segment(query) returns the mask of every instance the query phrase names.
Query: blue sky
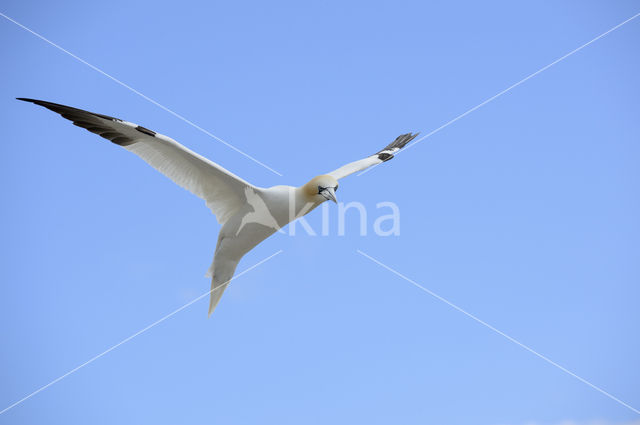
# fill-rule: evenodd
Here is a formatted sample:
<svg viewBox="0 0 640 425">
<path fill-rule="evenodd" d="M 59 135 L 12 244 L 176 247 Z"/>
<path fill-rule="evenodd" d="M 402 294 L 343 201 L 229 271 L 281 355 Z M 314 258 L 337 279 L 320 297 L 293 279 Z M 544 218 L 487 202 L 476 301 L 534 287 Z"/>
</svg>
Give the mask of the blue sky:
<svg viewBox="0 0 640 425">
<path fill-rule="evenodd" d="M 360 249 L 633 406 L 640 409 L 639 262 L 640 59 L 637 49 L 640 20 L 631 22 L 365 175 L 343 180 L 338 198 L 365 204 L 375 219 L 377 202 L 394 201 L 402 211 L 400 237 L 359 236 L 356 214 L 349 215 L 346 236 L 274 235 L 245 257 L 239 272 L 281 249 L 283 253 L 234 281 L 210 320 L 202 300 L 1 415 L 0 424 L 52 423 L 373 424 L 555 424 L 560 422 L 620 424 L 638 420 L 638 415 L 359 255 Z M 210 282 L 203 276 L 210 263 L 219 226 L 201 202 L 132 155 L 38 107 L 14 101 L 15 97 L 41 98 L 119 117 L 168 135 L 257 185 L 297 184 L 378 150 L 402 132 L 419 131 L 425 134 L 640 11 L 634 1 L 500 2 L 183 2 L 3 2 L 0 11 L 281 172 L 277 176 L 0 16 L 2 144 L 1 290 L 0 410 L 208 290 Z M 320 226 L 320 210 L 308 219 L 313 226 Z"/>
</svg>

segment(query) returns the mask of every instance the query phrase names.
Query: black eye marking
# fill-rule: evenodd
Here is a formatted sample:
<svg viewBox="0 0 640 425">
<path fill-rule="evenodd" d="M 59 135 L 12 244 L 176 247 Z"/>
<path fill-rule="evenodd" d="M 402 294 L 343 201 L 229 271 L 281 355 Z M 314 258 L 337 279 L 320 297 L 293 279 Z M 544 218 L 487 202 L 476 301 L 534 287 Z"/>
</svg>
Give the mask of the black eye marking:
<svg viewBox="0 0 640 425">
<path fill-rule="evenodd" d="M 338 186 L 337 184 L 334 188 L 334 191 L 337 192 L 338 190 Z"/>
<path fill-rule="evenodd" d="M 323 191 L 327 189 L 326 187 L 323 187 L 319 185 L 318 188 L 318 194 L 319 194 Z"/>
</svg>

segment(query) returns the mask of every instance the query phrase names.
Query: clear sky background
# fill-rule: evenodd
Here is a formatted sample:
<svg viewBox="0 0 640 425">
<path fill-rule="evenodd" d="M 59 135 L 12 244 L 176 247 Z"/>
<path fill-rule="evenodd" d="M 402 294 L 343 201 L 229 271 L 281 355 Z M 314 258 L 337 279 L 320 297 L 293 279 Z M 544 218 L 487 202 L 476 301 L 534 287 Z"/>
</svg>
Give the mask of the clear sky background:
<svg viewBox="0 0 640 425">
<path fill-rule="evenodd" d="M 358 235 L 358 214 L 349 214 L 346 236 L 319 237 L 274 235 L 246 256 L 238 272 L 281 249 L 283 253 L 236 280 L 209 321 L 206 300 L 200 301 L 0 416 L 0 424 L 103 424 L 124 423 L 183 424 L 556 424 L 560 422 L 624 424 L 639 420 L 640 416 L 359 255 L 359 248 L 631 405 L 640 409 L 639 255 L 640 67 L 640 17 L 367 174 L 341 181 L 339 200 L 361 202 L 369 208 L 368 237 Z M 0 410 L 208 290 L 210 281 L 203 277 L 211 261 L 219 226 L 201 200 L 181 189 L 129 153 L 39 107 L 14 100 L 15 96 L 40 98 L 123 118 L 170 136 L 257 185 L 298 184 L 374 152 L 403 132 L 432 130 L 640 11 L 637 1 L 331 2 L 24 2 L 4 0 L 0 11 L 281 172 L 280 178 L 0 16 L 2 143 L 0 289 Z M 401 208 L 401 236 L 382 238 L 371 232 L 378 202 L 393 201 Z M 308 220 L 319 229 L 320 209 Z"/>
</svg>

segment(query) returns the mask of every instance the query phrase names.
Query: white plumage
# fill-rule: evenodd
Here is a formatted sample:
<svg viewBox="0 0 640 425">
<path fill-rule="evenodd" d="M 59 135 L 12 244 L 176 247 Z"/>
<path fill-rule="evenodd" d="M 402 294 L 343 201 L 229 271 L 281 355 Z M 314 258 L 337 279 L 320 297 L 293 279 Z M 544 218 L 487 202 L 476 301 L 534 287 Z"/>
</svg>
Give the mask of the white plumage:
<svg viewBox="0 0 640 425">
<path fill-rule="evenodd" d="M 138 156 L 177 184 L 204 200 L 222 226 L 218 238 L 213 261 L 208 273 L 212 277 L 209 315 L 213 312 L 242 257 L 259 243 L 293 220 L 308 213 L 326 200 L 337 202 L 335 192 L 338 188 L 338 180 L 349 175 L 393 158 L 394 154 L 417 136 L 411 133 L 402 135 L 382 150 L 364 159 L 347 164 L 330 173 L 316 177 L 301 187 L 285 186 L 276 186 L 269 188 L 254 186 L 215 163 L 184 147 L 173 139 L 132 123 L 108 116 L 45 101 L 20 98 L 52 110 L 75 124 L 110 140 Z"/>
</svg>

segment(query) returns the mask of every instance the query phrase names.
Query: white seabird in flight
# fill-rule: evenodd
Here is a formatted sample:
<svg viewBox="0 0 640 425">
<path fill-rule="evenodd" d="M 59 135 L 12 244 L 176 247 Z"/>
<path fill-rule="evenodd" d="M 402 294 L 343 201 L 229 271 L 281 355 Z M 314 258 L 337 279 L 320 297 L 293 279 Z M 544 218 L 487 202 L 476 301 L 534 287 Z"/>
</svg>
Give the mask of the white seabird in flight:
<svg viewBox="0 0 640 425">
<path fill-rule="evenodd" d="M 241 258 L 258 244 L 293 220 L 306 214 L 328 199 L 337 203 L 336 194 L 339 180 L 349 175 L 393 158 L 394 154 L 418 135 L 409 133 L 401 135 L 380 151 L 363 159 L 345 165 L 329 173 L 315 177 L 300 187 L 279 185 L 268 188 L 255 186 L 230 172 L 219 165 L 186 148 L 173 139 L 132 123 L 116 118 L 46 101 L 22 98 L 17 99 L 42 106 L 59 114 L 76 125 L 99 135 L 132 152 L 180 186 L 204 200 L 221 225 L 213 261 L 207 275 L 212 277 L 209 316 L 213 312 L 232 277 Z"/>
</svg>

